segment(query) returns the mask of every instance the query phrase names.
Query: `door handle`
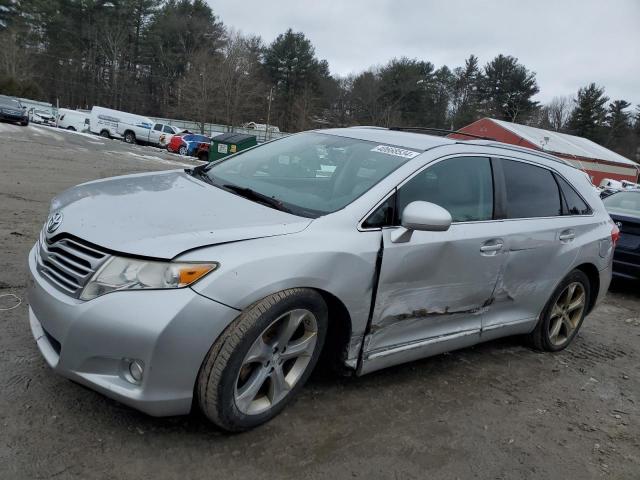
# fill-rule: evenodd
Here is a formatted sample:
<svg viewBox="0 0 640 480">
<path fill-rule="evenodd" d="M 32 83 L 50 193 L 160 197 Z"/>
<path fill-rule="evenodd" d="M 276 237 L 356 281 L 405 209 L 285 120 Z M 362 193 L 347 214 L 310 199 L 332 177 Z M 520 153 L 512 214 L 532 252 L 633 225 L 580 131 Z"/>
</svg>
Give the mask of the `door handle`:
<svg viewBox="0 0 640 480">
<path fill-rule="evenodd" d="M 573 240 L 576 236 L 575 231 L 571 230 L 566 230 L 561 232 L 559 236 L 559 240 L 562 242 L 568 242 Z"/>
<path fill-rule="evenodd" d="M 489 240 L 483 244 L 480 248 L 480 253 L 488 255 L 494 255 L 503 248 L 503 243 L 499 240 Z"/>
</svg>

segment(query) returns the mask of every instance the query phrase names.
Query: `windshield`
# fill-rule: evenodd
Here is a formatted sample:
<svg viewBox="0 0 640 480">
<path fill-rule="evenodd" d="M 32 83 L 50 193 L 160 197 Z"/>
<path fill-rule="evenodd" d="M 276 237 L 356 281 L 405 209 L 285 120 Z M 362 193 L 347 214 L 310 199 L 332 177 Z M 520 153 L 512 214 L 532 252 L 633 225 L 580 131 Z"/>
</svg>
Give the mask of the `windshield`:
<svg viewBox="0 0 640 480">
<path fill-rule="evenodd" d="M 279 201 L 292 213 L 313 218 L 341 209 L 350 203 L 411 158 L 417 156 L 420 152 L 367 141 L 313 132 L 286 137 L 240 153 L 222 161 L 210 165 L 206 170 L 211 182 L 220 185 L 229 184 L 251 190 Z"/>
<path fill-rule="evenodd" d="M 22 106 L 18 100 L 8 97 L 4 96 L 0 96 L 0 105 L 7 107 L 18 109 L 22 109 Z"/>
<path fill-rule="evenodd" d="M 606 208 L 610 213 L 614 213 L 632 215 L 640 215 L 640 192 L 618 192 L 604 199 L 603 202 Z"/>
</svg>

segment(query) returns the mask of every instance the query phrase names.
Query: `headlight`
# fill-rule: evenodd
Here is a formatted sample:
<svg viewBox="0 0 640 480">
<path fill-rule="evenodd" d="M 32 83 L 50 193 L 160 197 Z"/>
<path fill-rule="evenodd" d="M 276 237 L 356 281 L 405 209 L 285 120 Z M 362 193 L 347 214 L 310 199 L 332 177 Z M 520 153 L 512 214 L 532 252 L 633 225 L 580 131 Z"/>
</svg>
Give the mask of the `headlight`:
<svg viewBox="0 0 640 480">
<path fill-rule="evenodd" d="M 215 263 L 202 264 L 171 262 L 149 261 L 120 257 L 112 257 L 95 273 L 84 289 L 80 297 L 83 300 L 89 300 L 113 291 L 141 289 L 168 289 L 185 287 L 195 282 L 207 274 L 218 268 L 219 264 Z"/>
</svg>

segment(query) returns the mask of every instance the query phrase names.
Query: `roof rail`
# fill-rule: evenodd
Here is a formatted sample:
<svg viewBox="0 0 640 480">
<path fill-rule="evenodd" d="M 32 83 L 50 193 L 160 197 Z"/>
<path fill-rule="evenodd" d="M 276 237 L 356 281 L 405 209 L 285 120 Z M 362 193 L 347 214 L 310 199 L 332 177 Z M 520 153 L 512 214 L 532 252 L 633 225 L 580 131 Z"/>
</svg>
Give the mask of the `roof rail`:
<svg viewBox="0 0 640 480">
<path fill-rule="evenodd" d="M 461 135 L 477 139 L 485 140 L 498 141 L 494 138 L 470 134 L 460 131 L 428 127 L 399 127 L 395 126 L 393 127 L 389 127 L 389 130 L 402 131 L 416 132 L 421 133 L 433 133 L 454 134 Z"/>
<path fill-rule="evenodd" d="M 575 166 L 563 158 L 544 151 L 531 149 L 531 148 L 500 142 L 496 143 L 488 143 L 484 145 L 487 146 L 520 152 L 525 153 L 543 158 L 565 164 L 570 166 L 575 167 Z"/>
</svg>

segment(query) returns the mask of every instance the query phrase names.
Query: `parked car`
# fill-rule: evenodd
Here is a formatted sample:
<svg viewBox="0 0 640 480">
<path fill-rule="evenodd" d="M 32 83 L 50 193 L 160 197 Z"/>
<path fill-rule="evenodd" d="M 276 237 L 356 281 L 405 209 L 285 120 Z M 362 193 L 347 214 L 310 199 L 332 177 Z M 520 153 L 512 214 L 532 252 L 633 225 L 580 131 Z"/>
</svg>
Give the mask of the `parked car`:
<svg viewBox="0 0 640 480">
<path fill-rule="evenodd" d="M 289 136 L 193 169 L 155 172 L 98 180 L 71 188 L 53 200 L 48 218 L 29 256 L 28 304 L 31 329 L 44 359 L 56 372 L 152 415 L 187 414 L 194 403 L 216 424 L 231 431 L 250 429 L 276 416 L 301 389 L 322 353 L 357 375 L 508 335 L 525 335 L 536 349 L 554 352 L 569 346 L 587 315 L 604 296 L 610 283 L 613 250 L 618 231 L 585 173 L 546 153 L 499 143 L 456 140 L 394 129 L 345 128 L 314 131 Z"/>
<path fill-rule="evenodd" d="M 46 125 L 51 126 L 55 126 L 55 116 L 52 111 L 45 110 L 41 109 L 29 109 L 31 123 Z"/>
<path fill-rule="evenodd" d="M 0 120 L 8 122 L 14 122 L 26 127 L 29 123 L 29 117 L 25 108 L 16 98 L 3 95 L 0 95 Z"/>
<path fill-rule="evenodd" d="M 640 190 L 617 191 L 603 200 L 604 204 L 612 219 L 620 230 L 620 237 L 615 249 L 613 261 L 613 274 L 620 277 L 636 280 L 640 279 Z"/>
<path fill-rule="evenodd" d="M 90 111 L 76 110 L 60 108 L 58 111 L 56 123 L 57 127 L 60 128 L 72 131 L 84 132 L 89 130 L 90 124 Z"/>
<path fill-rule="evenodd" d="M 197 152 L 199 145 L 203 143 L 210 144 L 211 140 L 210 138 L 204 135 L 188 133 L 183 135 L 182 134 L 174 135 L 167 146 L 167 150 L 174 153 L 179 153 L 180 155 L 195 156 Z"/>
</svg>

